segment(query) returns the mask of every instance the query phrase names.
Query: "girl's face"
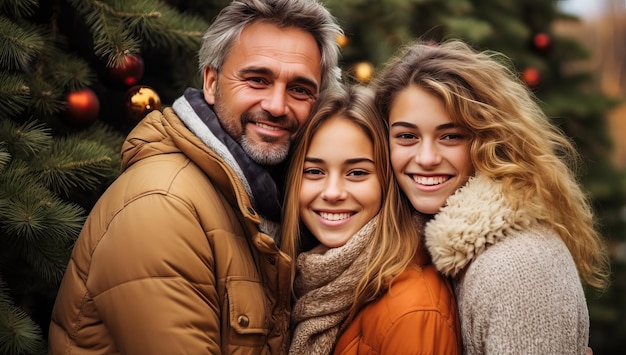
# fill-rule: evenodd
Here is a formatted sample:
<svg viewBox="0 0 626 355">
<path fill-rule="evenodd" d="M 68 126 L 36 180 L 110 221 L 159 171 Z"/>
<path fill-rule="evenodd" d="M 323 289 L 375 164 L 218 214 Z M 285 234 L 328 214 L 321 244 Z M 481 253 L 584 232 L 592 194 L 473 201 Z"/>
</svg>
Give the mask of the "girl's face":
<svg viewBox="0 0 626 355">
<path fill-rule="evenodd" d="M 454 124 L 445 110 L 442 101 L 437 97 L 413 85 L 401 90 L 392 105 L 389 116 L 391 161 L 396 179 L 416 210 L 425 214 L 436 214 L 445 203 L 447 198 L 466 182 L 473 172 L 470 156 L 470 140 L 468 132 Z"/>
<path fill-rule="evenodd" d="M 382 193 L 375 167 L 373 144 L 360 127 L 342 117 L 332 117 L 321 125 L 315 133 L 305 158 L 299 202 L 301 220 L 320 243 L 330 248 L 341 247 L 359 230 L 379 212 L 382 200 Z"/>
</svg>

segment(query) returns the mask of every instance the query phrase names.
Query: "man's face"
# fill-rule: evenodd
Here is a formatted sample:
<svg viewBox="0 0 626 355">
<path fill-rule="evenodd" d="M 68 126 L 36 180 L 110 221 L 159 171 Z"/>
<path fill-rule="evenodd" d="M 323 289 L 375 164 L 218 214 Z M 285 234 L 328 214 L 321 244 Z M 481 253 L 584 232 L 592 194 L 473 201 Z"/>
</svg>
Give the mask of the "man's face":
<svg viewBox="0 0 626 355">
<path fill-rule="evenodd" d="M 244 29 L 239 39 L 235 41 L 219 73 L 215 69 L 207 68 L 204 73 L 204 96 L 207 102 L 214 105 L 214 110 L 227 133 L 240 143 L 245 151 L 253 160 L 262 165 L 274 165 L 283 161 L 287 156 L 290 142 L 303 122 L 307 119 L 313 104 L 318 96 L 321 84 L 321 56 L 316 42 L 312 35 L 302 30 L 294 28 L 279 28 L 274 25 L 262 22 L 256 22 Z"/>
</svg>

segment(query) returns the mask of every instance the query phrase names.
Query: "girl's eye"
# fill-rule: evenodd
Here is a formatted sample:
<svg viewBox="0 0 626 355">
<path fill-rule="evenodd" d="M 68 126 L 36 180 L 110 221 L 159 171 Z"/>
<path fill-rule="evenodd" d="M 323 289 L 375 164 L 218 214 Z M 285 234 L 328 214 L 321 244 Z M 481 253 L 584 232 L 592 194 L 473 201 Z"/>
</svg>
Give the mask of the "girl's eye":
<svg viewBox="0 0 626 355">
<path fill-rule="evenodd" d="M 400 133 L 396 135 L 396 138 L 404 140 L 415 139 L 415 136 L 413 134 L 407 133 Z"/>
<path fill-rule="evenodd" d="M 446 134 L 442 136 L 442 140 L 447 141 L 464 141 L 467 139 L 467 135 L 460 133 L 449 133 L 451 134 Z"/>
<path fill-rule="evenodd" d="M 360 177 L 369 175 L 370 174 L 368 171 L 364 170 L 353 170 L 348 173 L 348 176 L 356 177 Z"/>
<path fill-rule="evenodd" d="M 303 172 L 304 175 L 313 175 L 311 176 L 321 175 L 323 174 L 322 170 L 317 168 L 305 168 Z"/>
</svg>

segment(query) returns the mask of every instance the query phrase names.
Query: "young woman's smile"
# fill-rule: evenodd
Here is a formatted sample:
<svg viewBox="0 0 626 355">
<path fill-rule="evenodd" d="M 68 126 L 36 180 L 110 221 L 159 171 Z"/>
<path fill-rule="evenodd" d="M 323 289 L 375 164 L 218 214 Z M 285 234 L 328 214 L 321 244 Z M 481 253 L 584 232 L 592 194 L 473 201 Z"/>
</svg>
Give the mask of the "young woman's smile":
<svg viewBox="0 0 626 355">
<path fill-rule="evenodd" d="M 315 133 L 305 159 L 300 197 L 301 219 L 312 234 L 324 245 L 330 248 L 342 246 L 359 230 L 378 213 L 382 200 L 382 192 L 379 180 L 376 174 L 372 142 L 359 126 L 340 116 L 327 120 Z"/>
<path fill-rule="evenodd" d="M 467 132 L 454 124 L 447 113 L 440 99 L 416 86 L 409 86 L 398 93 L 394 101 L 389 115 L 391 160 L 394 172 L 400 186 L 417 211 L 428 214 L 434 214 L 444 205 L 447 198 L 466 182 L 473 172 L 470 156 L 470 138 Z"/>
</svg>

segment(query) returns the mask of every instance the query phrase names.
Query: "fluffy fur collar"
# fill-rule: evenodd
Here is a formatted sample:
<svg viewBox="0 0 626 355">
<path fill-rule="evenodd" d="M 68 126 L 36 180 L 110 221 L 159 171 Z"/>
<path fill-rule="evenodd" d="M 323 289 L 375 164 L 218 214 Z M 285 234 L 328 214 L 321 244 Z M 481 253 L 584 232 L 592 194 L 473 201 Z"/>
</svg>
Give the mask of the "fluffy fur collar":
<svg viewBox="0 0 626 355">
<path fill-rule="evenodd" d="M 433 263 L 441 273 L 454 277 L 490 246 L 505 238 L 514 231 L 528 228 L 535 222 L 530 214 L 520 209 L 514 210 L 503 195 L 501 184 L 480 174 L 469 179 L 467 183 L 454 194 L 447 199 L 446 205 L 425 225 L 425 243 L 432 257 Z"/>
</svg>

